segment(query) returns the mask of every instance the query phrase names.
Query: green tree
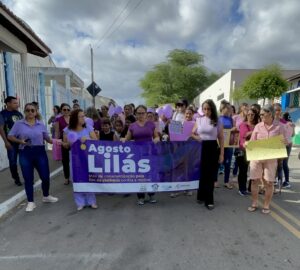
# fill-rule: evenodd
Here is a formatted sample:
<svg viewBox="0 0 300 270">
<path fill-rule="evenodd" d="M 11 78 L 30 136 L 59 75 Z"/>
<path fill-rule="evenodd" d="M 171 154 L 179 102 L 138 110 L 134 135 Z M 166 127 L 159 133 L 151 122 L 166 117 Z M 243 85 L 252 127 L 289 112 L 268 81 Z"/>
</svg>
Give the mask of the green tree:
<svg viewBox="0 0 300 270">
<path fill-rule="evenodd" d="M 273 64 L 274 65 L 270 65 L 263 69 L 250 75 L 244 82 L 239 89 L 236 90 L 233 94 L 233 98 L 236 100 L 240 100 L 244 98 L 257 99 L 263 99 L 265 103 L 265 98 L 272 99 L 281 95 L 288 90 L 288 85 L 287 81 L 283 78 L 280 67 L 281 66 Z"/>
<path fill-rule="evenodd" d="M 143 90 L 142 96 L 145 98 L 147 105 L 152 106 L 155 104 L 174 103 L 181 98 L 185 98 L 190 102 L 202 91 L 209 85 L 220 77 L 214 73 L 209 74 L 203 64 L 203 56 L 193 51 L 176 49 L 169 52 L 167 56 L 167 61 L 156 65 L 152 70 L 148 71 L 140 81 L 140 86 Z"/>
</svg>

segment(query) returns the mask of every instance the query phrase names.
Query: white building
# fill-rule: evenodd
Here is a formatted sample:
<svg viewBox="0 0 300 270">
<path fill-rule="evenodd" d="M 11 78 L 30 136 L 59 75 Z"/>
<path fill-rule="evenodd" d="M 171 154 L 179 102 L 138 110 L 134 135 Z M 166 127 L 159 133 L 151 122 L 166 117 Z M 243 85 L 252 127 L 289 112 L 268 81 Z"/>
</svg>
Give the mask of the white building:
<svg viewBox="0 0 300 270">
<path fill-rule="evenodd" d="M 243 102 L 252 103 L 257 103 L 257 100 L 242 100 L 236 103 L 233 99 L 233 93 L 249 76 L 255 72 L 260 71 L 257 69 L 232 69 L 225 74 L 210 86 L 206 89 L 195 99 L 196 105 L 200 106 L 207 99 L 212 99 L 215 103 L 218 109 L 222 100 L 227 100 L 232 104 L 236 106 Z M 300 72 L 300 70 L 283 70 L 283 77 L 288 78 Z"/>
</svg>

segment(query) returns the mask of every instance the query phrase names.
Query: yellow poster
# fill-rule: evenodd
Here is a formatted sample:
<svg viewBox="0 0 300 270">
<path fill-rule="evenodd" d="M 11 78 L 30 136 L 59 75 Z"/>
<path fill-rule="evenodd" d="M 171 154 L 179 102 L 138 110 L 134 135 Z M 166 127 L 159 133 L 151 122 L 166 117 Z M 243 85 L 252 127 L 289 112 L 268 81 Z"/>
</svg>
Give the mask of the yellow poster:
<svg viewBox="0 0 300 270">
<path fill-rule="evenodd" d="M 286 147 L 282 141 L 284 137 L 280 136 L 275 136 L 268 139 L 259 140 L 253 141 L 249 141 L 246 146 L 246 151 L 247 159 L 248 161 L 255 160 L 266 160 L 273 159 L 286 158 L 287 156 L 287 152 Z"/>
<path fill-rule="evenodd" d="M 224 148 L 239 148 L 239 131 L 233 131 L 230 129 L 225 129 L 223 130 L 224 136 Z"/>
</svg>

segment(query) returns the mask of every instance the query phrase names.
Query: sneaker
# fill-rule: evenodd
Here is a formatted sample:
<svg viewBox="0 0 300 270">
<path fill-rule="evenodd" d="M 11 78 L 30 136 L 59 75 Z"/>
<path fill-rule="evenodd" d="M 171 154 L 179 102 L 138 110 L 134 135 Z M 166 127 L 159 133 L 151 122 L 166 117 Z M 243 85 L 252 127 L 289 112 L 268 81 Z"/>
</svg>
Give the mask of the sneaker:
<svg viewBox="0 0 300 270">
<path fill-rule="evenodd" d="M 150 196 L 149 197 L 149 203 L 157 203 L 157 201 L 154 196 L 154 195 Z"/>
<path fill-rule="evenodd" d="M 97 209 L 98 207 L 96 204 L 92 204 L 91 207 L 93 209 Z"/>
<path fill-rule="evenodd" d="M 184 191 L 184 195 L 187 196 L 192 196 L 193 194 L 193 192 L 191 191 Z"/>
<path fill-rule="evenodd" d="M 291 188 L 291 186 L 289 182 L 285 181 L 282 185 L 282 188 Z"/>
<path fill-rule="evenodd" d="M 144 199 L 138 199 L 137 204 L 140 205 L 144 205 L 145 203 Z"/>
<path fill-rule="evenodd" d="M 224 170 L 219 170 L 219 175 L 220 175 L 224 174 Z"/>
<path fill-rule="evenodd" d="M 54 203 L 58 201 L 58 198 L 54 197 L 50 195 L 46 197 L 43 197 L 42 201 L 45 203 Z"/>
<path fill-rule="evenodd" d="M 170 196 L 171 198 L 175 198 L 179 196 L 179 193 L 171 193 Z"/>
<path fill-rule="evenodd" d="M 246 191 L 239 191 L 241 190 L 238 191 L 239 195 L 244 196 L 248 195 L 248 192 Z"/>
<path fill-rule="evenodd" d="M 84 209 L 84 206 L 79 206 L 77 209 L 77 211 L 80 211 Z"/>
<path fill-rule="evenodd" d="M 36 204 L 33 202 L 28 202 L 27 206 L 25 210 L 27 212 L 31 212 L 36 208 Z"/>
<path fill-rule="evenodd" d="M 214 205 L 212 204 L 208 204 L 210 205 L 206 205 L 206 208 L 209 210 L 213 210 L 214 209 Z"/>
</svg>

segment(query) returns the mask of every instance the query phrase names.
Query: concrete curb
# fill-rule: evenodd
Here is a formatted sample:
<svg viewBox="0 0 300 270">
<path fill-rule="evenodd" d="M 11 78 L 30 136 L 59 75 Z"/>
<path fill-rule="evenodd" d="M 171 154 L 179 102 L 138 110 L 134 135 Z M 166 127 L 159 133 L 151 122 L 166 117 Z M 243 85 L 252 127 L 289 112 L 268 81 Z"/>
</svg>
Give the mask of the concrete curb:
<svg viewBox="0 0 300 270">
<path fill-rule="evenodd" d="M 23 201 L 26 199 L 26 195 L 25 190 L 23 190 L 21 191 L 9 199 L 0 204 L 0 218 L 1 218 L 7 213 L 18 205 Z M 50 179 L 60 173 L 63 169 L 63 167 L 62 166 L 50 173 Z M 35 191 L 40 189 L 41 187 L 41 180 L 39 179 L 34 185 L 34 189 Z"/>
</svg>

